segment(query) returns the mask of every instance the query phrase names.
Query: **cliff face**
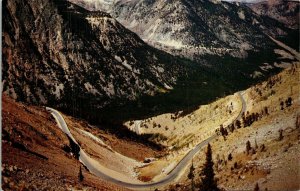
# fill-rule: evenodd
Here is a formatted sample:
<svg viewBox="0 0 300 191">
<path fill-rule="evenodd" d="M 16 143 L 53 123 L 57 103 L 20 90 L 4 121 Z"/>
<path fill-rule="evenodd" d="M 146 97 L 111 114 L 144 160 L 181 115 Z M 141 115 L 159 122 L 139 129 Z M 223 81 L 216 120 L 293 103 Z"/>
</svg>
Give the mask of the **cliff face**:
<svg viewBox="0 0 300 191">
<path fill-rule="evenodd" d="M 135 34 L 125 28 L 107 14 L 102 12 L 91 12 L 66 1 L 60 0 L 30 0 L 26 1 L 18 0 L 3 1 L 3 70 L 3 91 L 18 100 L 66 108 L 75 107 L 87 107 L 100 108 L 117 100 L 133 100 L 142 95 L 152 95 L 163 89 L 167 89 L 175 85 L 181 66 L 169 55 L 159 51 L 147 45 Z"/>
</svg>

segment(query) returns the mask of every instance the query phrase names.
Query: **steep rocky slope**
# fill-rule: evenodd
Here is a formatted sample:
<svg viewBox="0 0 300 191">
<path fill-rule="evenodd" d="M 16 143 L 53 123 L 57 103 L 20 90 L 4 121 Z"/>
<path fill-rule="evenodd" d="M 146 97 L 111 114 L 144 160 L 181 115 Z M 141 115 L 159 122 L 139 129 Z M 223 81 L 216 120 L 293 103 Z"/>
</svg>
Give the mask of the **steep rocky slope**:
<svg viewBox="0 0 300 191">
<path fill-rule="evenodd" d="M 2 189 L 7 190 L 38 190 L 128 190 L 114 185 L 94 175 L 84 168 L 78 160 L 74 151 L 71 143 L 66 134 L 60 129 L 52 115 L 43 107 L 35 106 L 21 102 L 17 102 L 5 95 L 2 96 L 2 148 Z M 108 174 L 114 171 L 120 176 L 132 181 L 136 181 L 136 167 L 144 165 L 143 161 L 147 158 L 159 157 L 165 154 L 163 150 L 149 146 L 150 141 L 134 136 L 129 137 L 128 131 L 119 131 L 119 134 L 112 133 L 106 130 L 101 126 L 93 126 L 86 121 L 75 118 L 68 115 L 62 114 L 67 123 L 68 127 L 82 149 L 94 160 L 95 164 L 101 164 L 100 168 Z M 84 178 L 82 182 L 78 180 L 80 165 L 82 169 Z"/>
<path fill-rule="evenodd" d="M 133 100 L 142 95 L 152 95 L 162 90 L 172 89 L 182 69 L 177 60 L 167 54 L 152 48 L 146 44 L 135 34 L 125 28 L 107 14 L 102 12 L 90 12 L 80 7 L 63 0 L 26 1 L 14 0 L 3 2 L 3 40 L 2 44 L 3 64 L 3 91 L 15 99 L 37 104 L 37 103 L 70 109 L 71 103 L 75 112 L 79 108 L 101 108 L 116 100 L 120 103 L 125 100 Z"/>
<path fill-rule="evenodd" d="M 63 190 L 127 190 L 102 180 L 86 171 L 83 166 L 81 166 L 83 173 L 84 179 L 81 183 L 78 179 L 80 164 L 68 150 L 69 142 L 67 137 L 58 127 L 55 121 L 50 114 L 44 108 L 31 106 L 23 103 L 16 102 L 5 95 L 2 100 L 2 149 L 1 153 L 2 161 L 2 183 L 1 188 L 4 190 Z M 79 123 L 73 120 L 73 123 L 77 124 Z"/>
<path fill-rule="evenodd" d="M 299 1 L 293 1 L 273 0 L 268 0 L 263 2 L 253 3 L 249 4 L 249 7 L 255 12 L 260 15 L 267 16 L 275 19 L 283 23 L 290 28 L 299 29 L 299 18 L 300 14 L 299 9 Z"/>
<path fill-rule="evenodd" d="M 293 1 L 273 0 L 267 0 L 269 1 L 265 1 L 257 3 L 248 4 L 249 7 L 256 13 L 264 18 L 271 18 L 277 20 L 288 28 L 289 28 L 293 29 L 288 31 L 288 36 L 279 36 L 278 38 L 290 46 L 299 51 L 300 47 L 299 46 L 299 20 L 300 14 L 299 9 L 300 5 L 299 1 Z"/>
<path fill-rule="evenodd" d="M 219 80 L 219 76 L 208 70 L 192 64 L 189 60 L 180 59 L 153 48 L 146 44 L 134 33 L 128 30 L 106 13 L 98 11 L 89 11 L 78 6 L 63 0 L 27 1 L 14 0 L 3 2 L 3 40 L 2 44 L 3 66 L 3 91 L 15 99 L 31 103 L 52 106 L 59 108 L 71 114 L 91 119 L 101 120 L 99 109 L 107 113 L 103 108 L 109 107 L 114 109 L 123 104 L 147 96 L 146 100 L 156 94 L 169 92 L 175 87 L 179 87 L 176 94 L 188 86 L 187 81 L 193 81 L 200 84 L 197 88 L 203 95 L 197 95 L 198 101 L 202 99 L 208 100 L 223 93 L 230 82 Z M 174 107 L 179 102 L 186 102 L 184 96 L 179 94 L 169 106 Z M 207 83 L 214 86 L 215 90 L 201 90 Z M 118 111 L 103 118 L 120 118 Z M 171 99 L 165 98 L 157 101 L 160 103 Z M 184 76 L 196 76 L 197 80 L 192 77 L 187 80 Z M 157 107 L 153 103 L 150 107 Z"/>
<path fill-rule="evenodd" d="M 101 10 L 105 12 L 110 12 L 113 7 L 113 5 L 117 2 L 121 0 L 72 0 L 69 2 L 73 2 L 80 6 L 84 7 L 89 10 Z"/>
<path fill-rule="evenodd" d="M 108 12 L 125 26 L 138 34 L 142 39 L 160 49 L 162 49 L 177 55 L 184 55 L 192 58 L 196 55 L 208 54 L 219 55 L 229 54 L 240 57 L 244 57 L 248 54 L 244 51 L 251 50 L 268 49 L 274 45 L 272 41 L 265 34 L 286 34 L 286 29 L 274 20 L 267 18 L 263 19 L 259 16 L 255 14 L 246 5 L 217 1 L 195 1 L 191 0 L 169 1 L 156 0 L 150 1 L 145 0 L 139 1 L 105 1 L 110 5 L 108 6 L 101 1 L 97 1 L 75 0 L 70 0 L 90 9 L 100 9 Z"/>
<path fill-rule="evenodd" d="M 115 14 L 125 14 L 125 9 L 131 9 L 132 4 L 125 3 L 136 3 L 137 10 L 133 9 L 137 19 L 168 19 L 168 24 L 161 25 L 163 34 L 168 36 L 170 31 L 162 28 L 174 26 L 175 12 L 179 8 L 183 20 L 178 20 L 184 29 L 177 31 L 179 36 L 170 36 L 184 39 L 194 47 L 187 46 L 176 51 L 180 54 L 196 56 L 199 63 L 182 58 L 175 57 L 152 47 L 143 42 L 136 34 L 128 30 L 108 14 L 100 11 L 90 11 L 63 0 L 27 1 L 14 0 L 3 2 L 3 82 L 3 91 L 15 99 L 30 103 L 46 105 L 55 107 L 75 116 L 79 116 L 94 122 L 101 122 L 108 120 L 115 122 L 130 118 L 138 118 L 142 116 L 183 109 L 211 101 L 223 95 L 237 91 L 267 77 L 271 73 L 279 71 L 280 64 L 274 65 L 279 62 L 288 62 L 295 59 L 291 57 L 278 60 L 279 55 L 274 54 L 275 44 L 268 39 L 257 27 L 248 24 L 253 18 L 248 9 L 243 13 L 250 16 L 244 18 L 235 11 L 245 10 L 237 5 L 222 3 L 215 3 L 206 1 L 196 5 L 194 1 L 179 1 L 174 4 L 162 1 L 151 1 L 149 5 L 132 1 L 117 1 L 113 4 L 109 1 L 105 1 L 110 9 L 114 4 Z M 201 52 L 198 46 L 204 39 L 208 39 L 202 50 L 208 50 L 206 46 L 215 45 L 220 52 L 213 52 L 211 57 L 197 57 Z M 249 55 L 249 61 L 221 54 L 234 48 L 234 55 L 244 55 L 246 49 L 250 47 L 253 54 Z M 152 5 L 157 6 L 161 12 L 153 10 L 153 18 L 149 16 L 147 11 Z M 226 30 L 227 40 L 221 40 L 220 31 Z M 263 53 L 257 51 L 262 46 L 268 50 Z M 143 24 L 137 26 L 150 26 L 148 21 Z M 200 39 L 192 34 L 203 35 Z M 267 63 L 267 69 L 260 69 Z M 244 41 L 247 48 L 242 48 Z M 254 32 L 250 36 L 248 30 Z M 215 26 L 221 23 L 220 28 Z M 217 57 L 214 53 L 222 55 Z"/>
</svg>

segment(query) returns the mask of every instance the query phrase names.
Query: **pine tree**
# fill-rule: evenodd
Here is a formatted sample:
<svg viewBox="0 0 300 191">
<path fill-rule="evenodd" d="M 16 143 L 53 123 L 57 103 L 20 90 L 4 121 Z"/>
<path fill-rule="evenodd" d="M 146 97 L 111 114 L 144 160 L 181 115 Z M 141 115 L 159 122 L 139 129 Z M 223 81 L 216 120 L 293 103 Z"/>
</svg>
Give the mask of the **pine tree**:
<svg viewBox="0 0 300 191">
<path fill-rule="evenodd" d="M 194 176 L 195 178 L 194 171 L 195 169 L 193 165 L 193 161 L 192 164 L 190 168 L 190 171 L 188 175 L 188 178 L 191 179 L 191 190 L 194 191 L 195 190 L 194 181 Z"/>
<path fill-rule="evenodd" d="M 251 144 L 249 140 L 248 140 L 246 144 L 246 151 L 248 155 L 249 153 L 249 152 L 252 148 L 251 149 Z"/>
<path fill-rule="evenodd" d="M 236 122 L 235 126 L 237 127 L 237 129 L 241 128 L 241 124 L 240 120 L 236 120 L 235 124 Z"/>
<path fill-rule="evenodd" d="M 283 140 L 283 130 L 281 128 L 279 131 L 279 141 Z"/>
<path fill-rule="evenodd" d="M 280 102 L 281 110 L 284 110 L 284 102 L 282 101 Z"/>
<path fill-rule="evenodd" d="M 84 178 L 84 176 L 83 176 L 81 167 L 80 165 L 79 173 L 78 177 L 80 182 L 82 182 Z"/>
<path fill-rule="evenodd" d="M 213 167 L 214 164 L 212 158 L 212 151 L 211 146 L 212 145 L 208 144 L 206 155 L 206 161 L 200 175 L 202 178 L 201 177 L 200 191 L 217 191 L 221 190 L 217 187 L 217 182 L 214 177 L 215 175 Z"/>
<path fill-rule="evenodd" d="M 264 144 L 263 143 L 260 147 L 261 152 L 267 151 L 266 150 L 266 148 Z"/>
<path fill-rule="evenodd" d="M 292 98 L 290 97 L 284 102 L 286 103 L 286 107 L 290 107 L 292 104 Z"/>
<path fill-rule="evenodd" d="M 268 109 L 268 107 L 264 107 L 264 111 L 265 115 L 268 115 L 269 114 Z"/>
<path fill-rule="evenodd" d="M 228 161 L 231 161 L 232 159 L 233 158 L 231 152 L 228 156 Z"/>
<path fill-rule="evenodd" d="M 258 183 L 256 183 L 254 190 L 255 191 L 260 191 L 260 189 Z"/>
<path fill-rule="evenodd" d="M 299 129 L 300 127 L 300 115 L 298 114 L 296 119 L 295 124 L 296 129 Z"/>
</svg>

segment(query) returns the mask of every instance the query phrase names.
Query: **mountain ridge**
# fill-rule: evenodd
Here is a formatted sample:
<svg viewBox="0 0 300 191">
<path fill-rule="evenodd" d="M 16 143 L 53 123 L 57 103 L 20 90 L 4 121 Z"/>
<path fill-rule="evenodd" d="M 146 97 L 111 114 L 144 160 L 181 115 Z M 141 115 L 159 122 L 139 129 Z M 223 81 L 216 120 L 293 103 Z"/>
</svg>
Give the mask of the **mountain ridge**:
<svg viewBox="0 0 300 191">
<path fill-rule="evenodd" d="M 73 4 L 61 0 L 37 2 L 32 1 L 24 2 L 16 0 L 3 2 L 3 14 L 4 20 L 3 29 L 3 91 L 16 99 L 34 103 L 56 105 L 63 108 L 70 102 L 76 104 L 80 103 L 80 99 L 88 100 L 90 97 L 92 101 L 87 103 L 96 107 L 100 108 L 108 104 L 115 99 L 134 100 L 141 94 L 153 95 L 164 89 L 171 89 L 180 73 L 182 68 L 179 62 L 171 56 L 147 45 L 135 34 L 125 28 L 107 14 L 100 12 L 91 12 Z M 29 15 L 25 17 L 21 15 Z"/>
<path fill-rule="evenodd" d="M 262 18 L 254 12 L 246 5 L 232 2 L 218 1 L 204 1 L 182 0 L 174 2 L 157 0 L 151 1 L 141 0 L 143 1 L 125 1 L 121 0 L 115 1 L 108 1 L 111 8 L 101 7 L 103 1 L 71 0 L 73 2 L 92 10 L 96 9 L 103 10 L 109 13 L 121 23 L 125 26 L 139 35 L 143 40 L 157 48 L 168 52 L 174 55 L 182 55 L 189 58 L 193 58 L 198 55 L 208 54 L 215 55 L 222 55 L 229 54 L 236 57 L 247 57 L 247 51 L 252 50 L 256 51 L 274 46 L 274 43 L 265 35 L 287 35 L 287 29 L 275 20 L 271 18 Z"/>
</svg>

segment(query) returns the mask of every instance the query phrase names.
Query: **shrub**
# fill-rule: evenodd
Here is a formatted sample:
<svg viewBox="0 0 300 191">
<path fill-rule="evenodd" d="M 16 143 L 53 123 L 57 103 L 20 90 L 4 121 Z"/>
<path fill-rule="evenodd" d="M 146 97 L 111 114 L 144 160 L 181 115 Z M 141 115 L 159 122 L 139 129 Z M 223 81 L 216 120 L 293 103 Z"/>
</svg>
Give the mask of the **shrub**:
<svg viewBox="0 0 300 191">
<path fill-rule="evenodd" d="M 300 115 L 297 115 L 296 121 L 295 124 L 296 129 L 300 128 Z"/>
<path fill-rule="evenodd" d="M 84 179 L 84 177 L 82 171 L 81 166 L 80 166 L 78 178 L 81 183 Z"/>
<path fill-rule="evenodd" d="M 246 143 L 246 151 L 248 155 L 250 153 L 248 152 L 252 149 L 250 141 L 248 140 Z"/>
<path fill-rule="evenodd" d="M 256 183 L 254 190 L 255 191 L 260 191 L 260 189 L 258 183 Z"/>
<path fill-rule="evenodd" d="M 264 144 L 263 143 L 260 147 L 260 151 L 263 152 L 267 151 L 266 150 L 266 148 Z"/>
<path fill-rule="evenodd" d="M 235 162 L 233 167 L 234 169 L 238 169 L 238 164 L 239 163 Z"/>
<path fill-rule="evenodd" d="M 282 101 L 280 102 L 281 110 L 284 110 L 284 102 Z"/>
<path fill-rule="evenodd" d="M 283 140 L 283 130 L 281 128 L 279 131 L 279 140 L 278 138 L 279 141 Z"/>
</svg>

